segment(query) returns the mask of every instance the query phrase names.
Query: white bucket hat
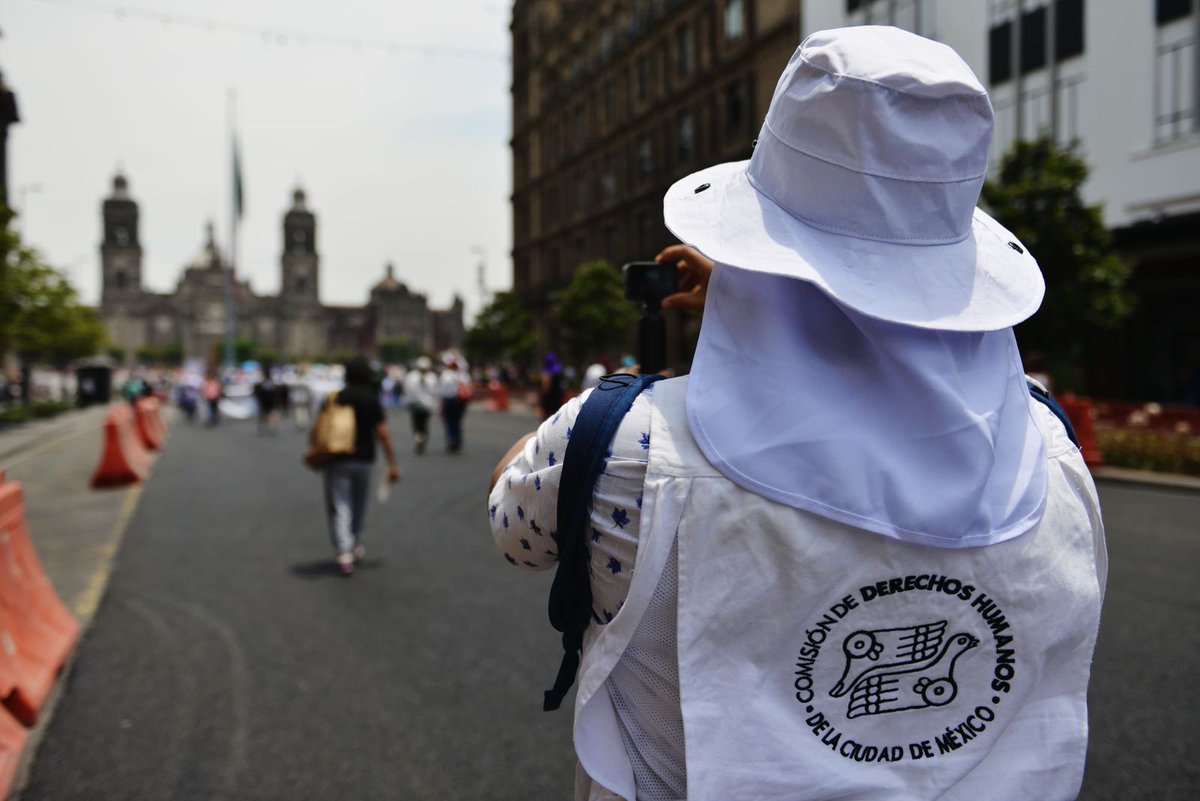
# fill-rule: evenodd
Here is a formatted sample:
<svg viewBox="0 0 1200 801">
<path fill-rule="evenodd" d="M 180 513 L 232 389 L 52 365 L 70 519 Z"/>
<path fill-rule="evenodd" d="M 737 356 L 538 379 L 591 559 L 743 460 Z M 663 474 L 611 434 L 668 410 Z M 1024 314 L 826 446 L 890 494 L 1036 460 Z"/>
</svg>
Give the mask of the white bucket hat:
<svg viewBox="0 0 1200 801">
<path fill-rule="evenodd" d="M 665 224 L 676 236 L 718 262 L 745 269 L 806 280 L 848 308 L 877 319 L 922 328 L 953 331 L 995 331 L 1029 318 L 1041 303 L 1045 285 L 1036 261 L 1013 235 L 975 205 L 985 177 L 993 126 L 991 101 L 972 71 L 951 48 L 896 28 L 865 26 L 814 32 L 796 51 L 779 81 L 751 159 L 701 170 L 673 185 L 664 199 Z"/>
</svg>

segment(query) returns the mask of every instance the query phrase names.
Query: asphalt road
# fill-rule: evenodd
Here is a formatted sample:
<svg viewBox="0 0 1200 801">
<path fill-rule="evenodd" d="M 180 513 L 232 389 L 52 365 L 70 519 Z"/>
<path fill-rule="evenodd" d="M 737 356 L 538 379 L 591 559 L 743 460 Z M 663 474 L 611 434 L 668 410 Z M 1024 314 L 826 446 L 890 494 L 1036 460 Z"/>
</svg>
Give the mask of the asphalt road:
<svg viewBox="0 0 1200 801">
<path fill-rule="evenodd" d="M 569 703 L 558 713 L 541 713 L 540 699 L 558 664 L 557 641 L 543 615 L 550 577 L 515 571 L 493 549 L 484 519 L 484 478 L 511 441 L 530 427 L 531 418 L 471 412 L 467 419 L 465 454 L 445 455 L 438 436 L 424 458 L 401 449 L 405 479 L 386 505 L 370 510 L 367 564 L 350 580 L 332 573 L 318 480 L 299 465 L 304 436 L 288 429 L 275 438 L 257 437 L 249 424 L 228 424 L 214 431 L 177 426 L 130 526 L 112 581 L 44 741 L 22 800 L 133 799 L 569 799 L 573 780 Z M 1091 738 L 1084 801 L 1182 801 L 1200 797 L 1197 680 L 1200 676 L 1200 494 L 1111 484 L 1102 486 L 1111 560 L 1109 589 L 1091 690 Z"/>
<path fill-rule="evenodd" d="M 1104 482 L 1099 485 L 1110 560 L 1109 581 L 1089 693 L 1091 735 L 1082 801 L 1194 801 L 1200 797 L 1200 650 L 1200 493 Z"/>
<path fill-rule="evenodd" d="M 386 504 L 369 512 L 366 564 L 350 579 L 332 572 L 319 480 L 300 464 L 304 435 L 288 429 L 275 438 L 257 437 L 251 424 L 225 424 L 213 431 L 177 425 L 132 521 L 115 572 L 38 755 L 22 801 L 173 799 L 569 799 L 574 780 L 569 707 L 557 713 L 541 712 L 542 691 L 552 683 L 561 651 L 544 615 L 550 577 L 517 572 L 492 547 L 485 516 L 486 476 L 513 440 L 532 426 L 532 418 L 469 413 L 464 454 L 447 456 L 437 435 L 425 457 L 411 456 L 403 418 L 393 418 L 405 477 Z"/>
</svg>

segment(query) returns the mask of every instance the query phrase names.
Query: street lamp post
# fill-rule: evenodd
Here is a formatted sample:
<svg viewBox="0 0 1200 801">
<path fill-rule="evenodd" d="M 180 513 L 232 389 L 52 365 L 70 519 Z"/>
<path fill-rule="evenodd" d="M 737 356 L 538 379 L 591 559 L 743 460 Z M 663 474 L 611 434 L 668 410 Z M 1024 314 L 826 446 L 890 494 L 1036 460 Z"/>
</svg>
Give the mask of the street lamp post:
<svg viewBox="0 0 1200 801">
<path fill-rule="evenodd" d="M 479 260 L 477 267 L 477 286 L 479 295 L 480 309 L 486 307 L 490 299 L 490 293 L 487 288 L 486 279 L 486 268 L 487 260 L 486 251 L 481 245 L 472 245 L 471 252 L 478 256 Z"/>
<path fill-rule="evenodd" d="M 43 189 L 43 185 L 38 183 L 19 185 L 16 194 L 17 205 L 13 209 L 21 220 L 21 228 L 23 234 L 26 228 L 27 212 L 27 201 L 28 195 L 40 193 Z"/>
<path fill-rule="evenodd" d="M 7 134 L 9 125 L 19 122 L 20 120 L 15 93 L 5 83 L 2 72 L 0 75 L 0 203 L 7 205 L 8 199 Z"/>
</svg>

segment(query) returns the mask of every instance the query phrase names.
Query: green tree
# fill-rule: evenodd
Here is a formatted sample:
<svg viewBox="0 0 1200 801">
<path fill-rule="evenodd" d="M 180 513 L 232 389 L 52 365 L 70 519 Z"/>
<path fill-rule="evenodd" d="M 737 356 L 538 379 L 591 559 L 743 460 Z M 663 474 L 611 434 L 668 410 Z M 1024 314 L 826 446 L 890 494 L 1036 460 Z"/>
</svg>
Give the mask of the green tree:
<svg viewBox="0 0 1200 801">
<path fill-rule="evenodd" d="M 0 234 L 4 241 L 0 249 L 4 259 L 0 275 L 0 353 L 15 352 L 26 368 L 34 362 L 43 361 L 61 367 L 71 360 L 93 355 L 106 344 L 105 330 L 95 310 L 80 303 L 77 291 L 61 272 L 46 264 L 35 249 L 24 246 L 15 231 L 5 228 Z"/>
<path fill-rule="evenodd" d="M 507 360 L 519 365 L 527 366 L 533 355 L 535 342 L 531 320 L 513 292 L 498 292 L 491 303 L 478 314 L 473 325 L 466 333 L 464 348 L 466 356 L 472 363 L 487 364 L 496 364 Z"/>
<path fill-rule="evenodd" d="M 625 347 L 634 332 L 639 313 L 633 304 L 624 297 L 624 288 L 621 274 L 609 261 L 597 260 L 581 265 L 566 288 L 561 293 L 555 308 L 555 314 L 562 332 L 564 350 L 576 364 Z"/>
<path fill-rule="evenodd" d="M 378 353 L 381 361 L 390 364 L 401 364 L 406 363 L 421 354 L 409 339 L 397 339 L 383 340 L 378 343 Z"/>
<path fill-rule="evenodd" d="M 1134 311 L 1134 299 L 1127 287 L 1132 267 L 1116 253 L 1102 217 L 1102 206 L 1086 206 L 1079 191 L 1090 171 L 1075 145 L 1064 149 L 1045 137 L 1032 142 L 1018 141 L 1002 159 L 996 180 L 985 183 L 982 198 L 990 213 L 1021 240 L 1037 260 L 1046 281 L 1046 298 L 1039 312 L 1015 329 L 1024 352 L 1043 351 L 1056 373 L 1079 361 L 1089 339 L 1096 329 L 1113 330 Z"/>
<path fill-rule="evenodd" d="M 257 358 L 257 351 L 255 345 L 251 340 L 241 339 L 236 339 L 234 346 L 234 356 L 235 364 L 240 364 Z M 223 339 L 212 344 L 210 359 L 213 364 L 223 365 L 225 356 L 225 343 Z"/>
</svg>

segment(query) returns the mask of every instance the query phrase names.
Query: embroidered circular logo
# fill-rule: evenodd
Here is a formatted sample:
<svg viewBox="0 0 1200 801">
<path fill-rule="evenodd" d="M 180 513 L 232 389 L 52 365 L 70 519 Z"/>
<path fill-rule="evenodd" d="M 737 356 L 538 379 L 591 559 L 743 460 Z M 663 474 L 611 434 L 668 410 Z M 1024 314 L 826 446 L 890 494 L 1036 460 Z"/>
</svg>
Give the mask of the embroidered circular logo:
<svg viewBox="0 0 1200 801">
<path fill-rule="evenodd" d="M 843 596 L 804 629 L 793 675 L 794 693 L 814 737 L 834 754 L 858 762 L 894 762 L 935 758 L 959 750 L 987 732 L 1017 676 L 1015 633 L 999 602 L 975 586 L 957 578 L 933 574 L 886 577 Z"/>
</svg>

